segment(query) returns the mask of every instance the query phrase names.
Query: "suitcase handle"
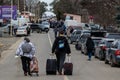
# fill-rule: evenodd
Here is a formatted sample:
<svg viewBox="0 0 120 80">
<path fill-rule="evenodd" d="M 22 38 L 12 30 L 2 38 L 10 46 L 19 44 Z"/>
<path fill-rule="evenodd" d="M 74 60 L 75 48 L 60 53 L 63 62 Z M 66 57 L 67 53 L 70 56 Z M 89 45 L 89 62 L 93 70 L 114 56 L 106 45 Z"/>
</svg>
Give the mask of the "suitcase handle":
<svg viewBox="0 0 120 80">
<path fill-rule="evenodd" d="M 71 55 L 67 55 L 67 62 L 69 62 L 70 64 L 71 60 Z"/>
<path fill-rule="evenodd" d="M 55 54 L 51 54 L 50 52 L 50 59 L 55 59 Z"/>
</svg>

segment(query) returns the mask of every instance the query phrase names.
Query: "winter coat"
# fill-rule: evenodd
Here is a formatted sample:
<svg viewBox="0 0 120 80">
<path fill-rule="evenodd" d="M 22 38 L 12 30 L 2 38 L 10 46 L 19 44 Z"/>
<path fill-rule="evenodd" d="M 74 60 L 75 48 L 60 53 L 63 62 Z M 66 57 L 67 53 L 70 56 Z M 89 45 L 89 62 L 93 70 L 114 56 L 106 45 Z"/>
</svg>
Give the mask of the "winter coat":
<svg viewBox="0 0 120 80">
<path fill-rule="evenodd" d="M 32 48 L 31 52 L 29 54 L 23 53 L 22 49 L 22 45 L 26 42 L 24 41 L 21 43 L 20 44 L 16 52 L 16 55 L 19 56 L 23 56 L 31 58 L 34 57 L 35 53 L 35 49 L 34 45 L 30 42 L 28 43 L 31 44 Z"/>
<path fill-rule="evenodd" d="M 58 53 L 67 53 L 67 54 L 71 53 L 70 47 L 66 38 L 67 37 L 61 36 L 60 36 L 56 38 L 53 44 L 52 49 L 52 53 L 55 53 L 53 52 Z M 61 50 L 61 48 L 60 50 L 58 44 L 59 46 L 59 40 L 64 40 L 65 45 L 64 43 L 64 49 Z"/>
<path fill-rule="evenodd" d="M 87 51 L 89 52 L 93 52 L 92 51 L 94 48 L 94 43 L 92 39 L 90 38 L 92 37 L 88 37 L 87 41 L 86 42 Z"/>
</svg>

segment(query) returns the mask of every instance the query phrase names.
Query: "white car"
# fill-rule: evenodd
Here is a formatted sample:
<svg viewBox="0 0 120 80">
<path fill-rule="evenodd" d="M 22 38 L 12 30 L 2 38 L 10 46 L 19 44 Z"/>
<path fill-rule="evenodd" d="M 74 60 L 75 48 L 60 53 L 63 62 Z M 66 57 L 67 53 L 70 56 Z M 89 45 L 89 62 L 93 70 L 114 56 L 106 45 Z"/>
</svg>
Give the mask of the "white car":
<svg viewBox="0 0 120 80">
<path fill-rule="evenodd" d="M 27 32 L 27 28 L 26 30 L 27 26 L 21 26 L 23 27 L 18 27 L 16 34 L 16 36 L 22 35 L 27 36 L 28 35 Z"/>
</svg>

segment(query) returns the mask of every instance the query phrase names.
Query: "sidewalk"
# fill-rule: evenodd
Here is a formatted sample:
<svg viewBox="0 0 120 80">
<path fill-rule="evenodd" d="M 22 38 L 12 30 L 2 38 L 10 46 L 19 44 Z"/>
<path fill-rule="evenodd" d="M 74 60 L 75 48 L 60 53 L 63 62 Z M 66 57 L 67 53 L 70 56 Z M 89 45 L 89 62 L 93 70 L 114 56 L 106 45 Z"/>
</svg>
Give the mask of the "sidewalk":
<svg viewBox="0 0 120 80">
<path fill-rule="evenodd" d="M 4 39 L 2 38 L 2 40 L 0 40 L 0 41 L 2 41 L 2 43 L 4 43 L 3 45 L 5 47 L 1 48 L 3 50 L 1 50 L 2 52 L 1 52 L 1 57 L 0 60 L 2 60 L 8 57 L 7 56 L 11 55 L 13 53 L 13 54 L 16 54 L 14 52 L 17 48 L 20 43 L 23 40 L 23 37 L 15 38 L 13 37 L 13 38 L 6 38 Z M 5 40 L 3 41 L 3 40 Z M 0 39 L 1 39 L 1 38 Z M 9 53 L 9 54 L 8 54 Z"/>
</svg>

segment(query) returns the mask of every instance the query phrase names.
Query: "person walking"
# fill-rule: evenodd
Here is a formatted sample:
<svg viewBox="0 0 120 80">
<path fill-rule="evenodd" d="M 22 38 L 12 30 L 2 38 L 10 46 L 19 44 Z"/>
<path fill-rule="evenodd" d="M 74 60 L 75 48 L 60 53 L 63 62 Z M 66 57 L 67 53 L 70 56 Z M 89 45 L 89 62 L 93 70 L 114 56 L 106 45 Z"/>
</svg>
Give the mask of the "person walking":
<svg viewBox="0 0 120 80">
<path fill-rule="evenodd" d="M 17 57 L 18 56 L 22 56 L 21 57 L 22 66 L 24 73 L 25 76 L 30 75 L 31 77 L 30 68 L 30 62 L 34 56 L 35 54 L 35 48 L 33 44 L 31 43 L 29 38 L 25 37 L 23 42 L 21 43 L 20 44 L 16 52 Z"/>
<path fill-rule="evenodd" d="M 92 52 L 94 48 L 94 43 L 92 39 L 91 40 L 91 36 L 90 35 L 87 39 L 86 44 L 88 56 L 88 60 L 91 61 L 92 53 Z"/>
<path fill-rule="evenodd" d="M 59 33 L 61 34 L 57 37 L 56 38 L 53 44 L 52 49 L 52 54 L 56 53 L 55 54 L 57 59 L 57 70 L 60 75 L 62 75 L 62 71 L 65 59 L 67 53 L 69 56 L 71 52 L 70 47 L 66 38 L 65 36 L 64 38 L 64 31 L 60 31 Z"/>
</svg>

